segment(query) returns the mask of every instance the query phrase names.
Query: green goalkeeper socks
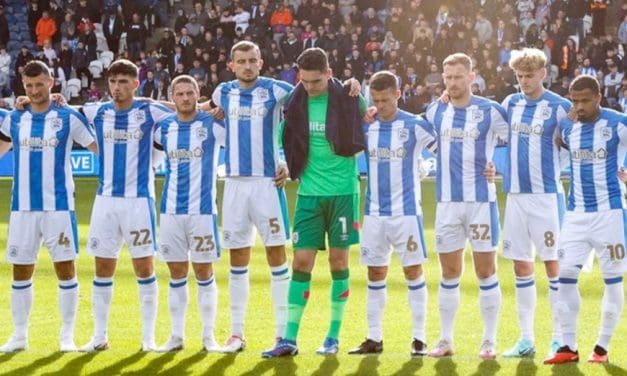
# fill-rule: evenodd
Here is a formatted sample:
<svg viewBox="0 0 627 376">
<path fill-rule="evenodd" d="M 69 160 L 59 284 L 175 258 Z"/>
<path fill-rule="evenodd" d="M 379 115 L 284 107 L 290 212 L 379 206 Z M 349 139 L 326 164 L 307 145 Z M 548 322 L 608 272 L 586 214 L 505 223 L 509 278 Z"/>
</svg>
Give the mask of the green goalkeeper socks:
<svg viewBox="0 0 627 376">
<path fill-rule="evenodd" d="M 309 297 L 311 280 L 311 273 L 309 273 L 294 271 L 290 282 L 288 296 L 288 314 L 285 338 L 287 340 L 296 341 L 299 329 L 299 325 L 306 305 Z"/>
<path fill-rule="evenodd" d="M 331 318 L 330 325 L 327 337 L 332 338 L 337 340 L 339 338 L 339 334 L 343 318 L 345 308 L 349 294 L 349 269 L 332 272 L 331 301 Z"/>
</svg>

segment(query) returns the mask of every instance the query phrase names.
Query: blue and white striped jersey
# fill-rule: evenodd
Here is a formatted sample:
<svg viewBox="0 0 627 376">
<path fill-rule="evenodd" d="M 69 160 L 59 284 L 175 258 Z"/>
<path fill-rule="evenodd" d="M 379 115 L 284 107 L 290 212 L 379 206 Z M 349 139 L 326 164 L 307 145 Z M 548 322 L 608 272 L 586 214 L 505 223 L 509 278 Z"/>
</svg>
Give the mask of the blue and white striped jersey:
<svg viewBox="0 0 627 376">
<path fill-rule="evenodd" d="M 70 161 L 73 141 L 85 147 L 95 141 L 94 136 L 84 116 L 70 107 L 51 105 L 47 111 L 40 113 L 34 113 L 30 110 L 12 111 L 5 118 L 0 128 L 1 133 L 12 140 L 14 163 L 11 211 L 59 211 L 74 210 L 74 185 Z"/>
<path fill-rule="evenodd" d="M 154 175 L 152 165 L 152 158 L 153 136 L 156 123 L 171 114 L 171 110 L 162 105 L 140 100 L 135 100 L 129 109 L 121 111 L 115 109 L 113 102 L 91 103 L 83 105 L 83 111 L 88 119 L 94 126 L 99 148 L 99 185 L 97 195 L 119 197 L 149 197 L 154 198 Z"/>
<path fill-rule="evenodd" d="M 419 215 L 421 198 L 420 179 L 420 168 L 419 164 L 422 150 L 426 148 L 434 152 L 436 147 L 436 137 L 432 126 L 421 117 L 399 110 L 395 119 L 387 123 L 378 119 L 371 124 L 365 123 L 364 127 L 367 143 L 367 153 L 368 159 L 367 166 L 368 180 L 365 211 L 366 215 L 383 216 Z"/>
<path fill-rule="evenodd" d="M 436 192 L 437 202 L 492 202 L 496 200 L 496 191 L 494 183 L 488 183 L 483 175 L 487 162 L 491 161 L 498 139 L 506 140 L 509 128 L 503 108 L 495 102 L 482 97 L 472 96 L 469 105 L 463 108 L 455 108 L 451 102 L 446 104 L 439 101 L 434 102 L 429 105 L 426 112 L 426 118 L 434 127 L 438 139 L 437 150 Z"/>
<path fill-rule="evenodd" d="M 592 212 L 614 209 L 627 209 L 625 198 L 625 186 L 618 178 L 617 174 L 625 159 L 627 148 L 627 119 L 624 114 L 603 107 L 598 118 L 592 123 L 573 122 L 567 118 L 560 123 L 560 128 L 563 141 L 568 146 L 571 164 L 569 196 L 567 210 L 573 211 Z"/>
<path fill-rule="evenodd" d="M 240 88 L 237 80 L 223 83 L 216 88 L 212 97 L 213 102 L 224 110 L 226 130 L 226 147 L 225 160 L 227 176 L 248 176 L 271 177 L 275 176 L 279 161 L 278 134 L 282 105 L 286 102 L 293 87 L 288 83 L 260 76 L 254 86 L 244 89 Z"/>
<path fill-rule="evenodd" d="M 525 97 L 522 93 L 512 94 L 504 100 L 503 107 L 507 113 L 507 119 L 510 126 L 508 142 L 508 150 L 504 175 L 503 189 L 507 193 L 552 193 L 563 192 L 563 188 L 560 182 L 560 149 L 555 143 L 555 139 L 559 134 L 559 122 L 566 117 L 571 106 L 569 101 L 550 91 L 546 91 L 539 99 L 533 100 Z"/>
<path fill-rule="evenodd" d="M 158 128 L 155 134 L 155 143 L 162 146 L 166 155 L 165 168 L 165 181 L 161 201 L 160 212 L 171 214 L 217 214 L 216 199 L 216 172 L 220 147 L 224 145 L 226 132 L 223 123 L 216 120 L 208 113 L 199 112 L 193 121 L 187 122 L 179 121 L 176 114 L 171 115 L 157 124 Z"/>
</svg>

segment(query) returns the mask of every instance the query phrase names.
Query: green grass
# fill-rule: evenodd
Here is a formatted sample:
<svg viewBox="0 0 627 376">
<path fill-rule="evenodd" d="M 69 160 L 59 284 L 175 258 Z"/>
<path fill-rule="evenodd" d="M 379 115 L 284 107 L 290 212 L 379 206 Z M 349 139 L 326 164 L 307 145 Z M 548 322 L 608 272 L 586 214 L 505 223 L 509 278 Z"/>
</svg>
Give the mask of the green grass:
<svg viewBox="0 0 627 376">
<path fill-rule="evenodd" d="M 536 324 L 538 354 L 534 360 L 519 361 L 498 357 L 496 361 L 480 361 L 477 356 L 481 338 L 482 326 L 478 304 L 478 287 L 468 252 L 466 259 L 466 271 L 462 281 L 462 305 L 458 313 L 455 333 L 457 354 L 449 359 L 411 359 L 409 353 L 411 322 L 406 301 L 406 286 L 398 261 L 394 256 L 388 279 L 389 296 L 384 318 L 385 351 L 378 357 L 362 357 L 345 355 L 348 349 L 359 344 L 366 333 L 365 303 L 366 297 L 366 269 L 358 263 L 358 248 L 351 249 L 351 293 L 341 334 L 341 353 L 336 357 L 321 357 L 314 354 L 324 337 L 328 326 L 329 286 L 330 276 L 325 253 L 320 253 L 314 273 L 312 294 L 304 316 L 299 339 L 300 355 L 292 359 L 262 360 L 259 353 L 272 344 L 274 327 L 269 289 L 269 272 L 262 247 L 257 243 L 251 263 L 251 297 L 247 316 L 246 333 L 249 348 L 239 355 L 206 354 L 201 351 L 199 317 L 195 302 L 195 284 L 190 283 L 190 304 L 188 312 L 186 349 L 176 354 L 147 354 L 139 352 L 141 329 L 137 296 L 137 287 L 128 254 L 124 251 L 116 273 L 109 331 L 111 350 L 96 354 L 58 353 L 59 316 L 57 306 L 57 283 L 47 251 L 42 250 L 35 278 L 35 300 L 30 322 L 30 350 L 16 354 L 0 355 L 0 375 L 140 374 L 145 375 L 161 374 L 252 375 L 272 374 L 325 375 L 396 375 L 425 374 L 458 375 L 610 374 L 614 375 L 627 374 L 627 352 L 623 340 L 627 334 L 627 327 L 623 319 L 615 335 L 611 354 L 612 365 L 605 367 L 586 364 L 583 360 L 579 365 L 552 367 L 541 365 L 551 336 L 550 312 L 546 296 L 547 284 L 542 265 L 537 265 L 539 294 Z M 583 300 L 579 323 L 579 345 L 584 361 L 596 340 L 600 318 L 602 284 L 597 267 L 593 273 L 581 275 L 580 284 Z M 434 197 L 433 182 L 425 182 L 423 191 L 426 235 L 430 258 L 425 268 L 429 291 L 427 332 L 429 344 L 433 345 L 438 336 L 437 293 L 439 266 L 433 250 Z M 512 345 L 519 336 L 515 307 L 513 279 L 510 262 L 499 258 L 499 275 L 504 297 L 500 318 L 498 338 L 499 353 Z M 90 301 L 93 272 L 93 259 L 82 251 L 77 265 L 81 288 L 79 314 L 75 338 L 78 346 L 88 341 L 92 333 L 91 305 Z M 215 267 L 220 290 L 216 337 L 221 343 L 229 335 L 228 285 L 228 254 Z M 81 245 L 83 250 L 88 227 L 88 221 L 97 182 L 93 179 L 77 179 L 77 208 Z M 0 271 L 0 343 L 7 339 L 12 329 L 9 301 L 11 266 L 2 261 Z M 160 287 L 160 302 L 157 332 L 158 344 L 164 343 L 169 334 L 169 316 L 167 310 L 167 292 L 168 272 L 165 264 L 157 262 L 157 271 Z M 0 257 L 4 259 L 11 180 L 0 180 L 0 194 L 4 199 L 0 205 Z M 295 185 L 288 188 L 290 204 L 294 203 Z"/>
</svg>

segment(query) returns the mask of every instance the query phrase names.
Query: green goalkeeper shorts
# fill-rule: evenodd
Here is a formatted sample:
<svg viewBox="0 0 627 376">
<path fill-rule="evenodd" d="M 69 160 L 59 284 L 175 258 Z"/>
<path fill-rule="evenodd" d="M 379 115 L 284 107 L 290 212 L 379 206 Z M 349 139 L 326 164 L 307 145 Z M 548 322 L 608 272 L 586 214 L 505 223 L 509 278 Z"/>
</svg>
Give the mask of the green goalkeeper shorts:
<svg viewBox="0 0 627 376">
<path fill-rule="evenodd" d="M 294 250 L 326 250 L 325 234 L 328 234 L 328 243 L 331 248 L 347 248 L 359 242 L 358 223 L 359 197 L 358 193 L 348 195 L 324 196 L 310 196 L 298 195 L 296 205 L 292 241 Z"/>
</svg>

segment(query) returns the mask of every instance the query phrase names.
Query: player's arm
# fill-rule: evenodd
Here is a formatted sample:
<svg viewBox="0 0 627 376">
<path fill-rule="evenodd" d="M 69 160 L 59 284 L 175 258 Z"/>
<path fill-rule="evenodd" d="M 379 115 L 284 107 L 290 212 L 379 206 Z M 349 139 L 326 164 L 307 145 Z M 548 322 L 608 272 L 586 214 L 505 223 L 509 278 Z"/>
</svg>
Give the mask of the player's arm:
<svg viewBox="0 0 627 376">
<path fill-rule="evenodd" d="M 1 158 L 11 149 L 12 145 L 11 139 L 7 137 L 2 133 L 0 131 L 0 158 Z"/>
<path fill-rule="evenodd" d="M 82 112 L 73 110 L 69 117 L 70 121 L 71 136 L 73 140 L 80 145 L 86 148 L 95 154 L 98 154 L 98 147 L 95 136 L 85 116 Z"/>
<path fill-rule="evenodd" d="M 154 134 L 153 146 L 151 155 L 153 170 L 162 163 L 165 158 L 165 154 L 161 139 L 161 128 L 159 124 L 158 124 Z"/>
</svg>

